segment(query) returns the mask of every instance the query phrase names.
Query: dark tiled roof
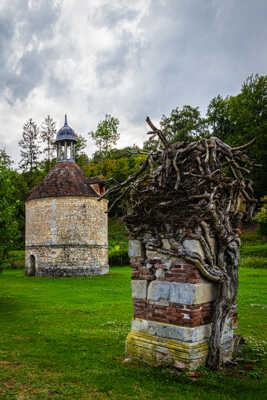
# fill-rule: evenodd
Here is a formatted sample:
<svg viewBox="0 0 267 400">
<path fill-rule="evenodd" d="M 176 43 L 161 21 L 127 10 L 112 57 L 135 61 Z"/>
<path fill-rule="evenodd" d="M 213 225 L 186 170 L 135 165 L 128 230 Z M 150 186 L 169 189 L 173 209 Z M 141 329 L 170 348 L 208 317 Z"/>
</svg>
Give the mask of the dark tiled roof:
<svg viewBox="0 0 267 400">
<path fill-rule="evenodd" d="M 37 199 L 49 197 L 79 196 L 98 197 L 98 195 L 95 191 L 90 185 L 90 178 L 86 177 L 85 175 L 78 165 L 74 162 L 66 161 L 68 162 L 57 162 L 55 165 L 42 180 L 39 185 L 32 190 L 27 200 Z"/>
<path fill-rule="evenodd" d="M 90 177 L 88 178 L 88 182 L 91 184 L 105 184 L 107 183 L 107 179 L 103 176 L 93 176 L 95 177 Z"/>
</svg>

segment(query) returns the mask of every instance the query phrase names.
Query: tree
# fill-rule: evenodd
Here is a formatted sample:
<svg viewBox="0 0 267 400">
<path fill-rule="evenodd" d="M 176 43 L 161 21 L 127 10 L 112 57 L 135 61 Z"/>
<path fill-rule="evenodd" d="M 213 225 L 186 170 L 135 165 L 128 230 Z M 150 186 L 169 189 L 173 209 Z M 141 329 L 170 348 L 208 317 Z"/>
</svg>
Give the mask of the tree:
<svg viewBox="0 0 267 400">
<path fill-rule="evenodd" d="M 75 147 L 75 160 L 77 164 L 81 167 L 88 164 L 89 160 L 87 155 L 84 151 L 86 148 L 87 144 L 87 140 L 84 136 L 75 133 L 75 134 L 77 141 Z"/>
<path fill-rule="evenodd" d="M 46 154 L 48 163 L 49 165 L 53 157 L 55 148 L 54 142 L 56 135 L 56 124 L 54 120 L 48 115 L 45 119 L 42 125 L 41 130 L 41 138 L 45 145 L 44 151 Z"/>
<path fill-rule="evenodd" d="M 104 161 L 98 151 L 94 153 L 91 159 L 85 164 L 80 166 L 88 177 L 103 175 L 106 179 L 110 180 L 109 185 L 110 186 L 114 185 L 115 182 L 123 180 L 129 175 L 138 169 L 144 158 L 144 154 L 139 154 L 139 150 L 137 146 L 133 145 L 132 147 L 129 146 L 122 149 L 111 149 L 108 155 Z M 113 207 L 111 215 L 121 215 L 121 204 L 118 204 L 118 207 Z"/>
<path fill-rule="evenodd" d="M 85 153 L 82 151 L 86 148 L 87 144 L 87 140 L 84 136 L 75 133 L 75 134 L 77 141 L 75 147 L 75 152 L 77 156 L 78 156 Z"/>
<path fill-rule="evenodd" d="M 39 143 L 39 130 L 35 122 L 30 118 L 29 121 L 24 124 L 23 129 L 22 138 L 19 142 L 21 157 L 20 167 L 24 170 L 29 170 L 31 173 L 33 169 L 37 167 L 38 163 L 38 159 L 40 154 Z"/>
<path fill-rule="evenodd" d="M 20 235 L 19 229 L 19 225 L 17 221 L 17 217 L 18 209 L 20 205 L 20 201 L 17 198 L 16 200 L 14 183 L 16 179 L 16 172 L 10 169 L 8 165 L 9 161 L 7 162 L 0 159 L 0 262 L 6 258 L 8 250 L 14 247 L 15 243 L 19 239 Z"/>
<path fill-rule="evenodd" d="M 119 121 L 117 118 L 115 118 L 109 114 L 106 114 L 105 119 L 97 124 L 97 128 L 95 132 L 93 131 L 89 132 L 89 135 L 95 143 L 102 158 L 102 172 L 104 167 L 104 160 L 107 156 L 113 145 L 115 145 L 119 139 L 120 135 L 118 131 Z"/>
<path fill-rule="evenodd" d="M 230 105 L 230 98 L 228 95 L 224 100 L 221 95 L 217 95 L 219 96 L 213 98 L 208 106 L 206 117 L 207 115 L 207 121 L 211 128 L 213 136 L 215 136 L 225 141 L 232 134 L 234 126 L 231 120 Z"/>
<path fill-rule="evenodd" d="M 10 156 L 7 154 L 5 148 L 1 148 L 0 151 L 0 166 L 7 166 L 5 167 L 10 168 L 12 163 L 14 162 L 12 161 Z"/>
<path fill-rule="evenodd" d="M 169 117 L 163 115 L 160 122 L 161 128 L 163 132 L 167 139 L 172 143 L 178 141 L 182 141 L 186 140 L 188 142 L 194 141 L 200 138 L 210 136 L 207 128 L 205 119 L 201 117 L 198 107 L 193 107 L 189 105 L 184 105 L 182 109 L 176 108 L 172 110 Z"/>
<path fill-rule="evenodd" d="M 223 98 L 220 95 L 212 99 L 208 107 L 207 114 L 207 120 L 213 135 L 218 137 L 231 146 L 237 146 L 256 138 L 255 143 L 248 150 L 248 155 L 262 165 L 262 169 L 253 170 L 252 177 L 255 183 L 255 193 L 258 198 L 263 196 L 267 191 L 267 182 L 266 178 L 267 170 L 267 75 L 250 75 L 244 82 L 242 86 L 241 91 L 238 95 Z"/>
</svg>

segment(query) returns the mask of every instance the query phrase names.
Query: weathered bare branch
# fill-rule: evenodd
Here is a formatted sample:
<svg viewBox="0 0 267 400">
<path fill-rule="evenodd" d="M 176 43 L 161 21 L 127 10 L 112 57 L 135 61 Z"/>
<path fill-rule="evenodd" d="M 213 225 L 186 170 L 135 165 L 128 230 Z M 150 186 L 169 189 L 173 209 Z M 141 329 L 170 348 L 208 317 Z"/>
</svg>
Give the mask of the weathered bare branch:
<svg viewBox="0 0 267 400">
<path fill-rule="evenodd" d="M 234 147 L 233 146 L 232 151 L 234 151 L 243 150 L 251 145 L 256 141 L 256 137 L 254 137 L 251 141 L 246 144 L 240 146 Z"/>
<path fill-rule="evenodd" d="M 151 154 L 150 152 L 139 170 L 123 182 L 109 189 L 101 198 L 117 193 L 120 197 L 116 201 L 127 195 L 130 211 L 125 213 L 125 220 L 129 231 L 132 237 L 145 242 L 146 234 L 150 232 L 153 238 L 146 244 L 148 248 L 167 257 L 181 257 L 189 263 L 196 266 L 204 277 L 218 285 L 218 297 L 216 301 L 213 322 L 213 328 L 209 347 L 208 366 L 219 369 L 222 365 L 222 352 L 220 344 L 225 323 L 231 316 L 231 311 L 236 299 L 238 258 L 240 241 L 238 235 L 240 222 L 246 214 L 251 216 L 256 206 L 250 179 L 244 178 L 243 174 L 249 174 L 253 163 L 241 150 L 252 144 L 254 140 L 246 145 L 232 148 L 217 138 L 203 139 L 191 143 L 181 142 L 170 144 L 164 135 L 151 121 L 148 116 L 146 121 L 152 130 L 151 134 L 156 134 L 163 145 Z M 184 239 L 198 240 L 202 250 L 199 254 L 184 247 Z M 165 248 L 161 243 L 161 237 L 167 237 L 170 244 L 170 249 Z"/>
</svg>

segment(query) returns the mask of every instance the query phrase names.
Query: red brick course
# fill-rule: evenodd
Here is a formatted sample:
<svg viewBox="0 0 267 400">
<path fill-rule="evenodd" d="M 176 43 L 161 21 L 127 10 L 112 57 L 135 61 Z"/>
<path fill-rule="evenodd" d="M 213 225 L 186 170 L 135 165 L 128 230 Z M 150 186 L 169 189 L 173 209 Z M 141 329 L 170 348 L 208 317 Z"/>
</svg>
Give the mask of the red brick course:
<svg viewBox="0 0 267 400">
<path fill-rule="evenodd" d="M 174 303 L 171 303 L 167 306 L 155 304 L 145 300 L 133 299 L 134 309 L 134 317 L 154 321 L 165 323 L 170 323 L 176 325 L 180 325 L 188 327 L 193 327 L 202 325 L 210 323 L 212 320 L 212 316 L 213 312 L 214 302 L 203 303 L 199 305 L 191 306 Z"/>
<path fill-rule="evenodd" d="M 165 264 L 158 262 L 151 262 L 143 263 L 138 260 L 138 262 L 132 264 L 132 279 L 147 280 L 152 280 L 156 279 L 156 272 L 158 268 L 164 271 L 164 278 L 157 278 L 165 281 L 174 282 L 188 283 L 197 284 L 202 282 L 203 280 L 199 271 L 196 266 L 185 264 L 173 264 L 169 269 Z M 147 264 L 152 266 L 149 268 L 147 268 Z"/>
</svg>

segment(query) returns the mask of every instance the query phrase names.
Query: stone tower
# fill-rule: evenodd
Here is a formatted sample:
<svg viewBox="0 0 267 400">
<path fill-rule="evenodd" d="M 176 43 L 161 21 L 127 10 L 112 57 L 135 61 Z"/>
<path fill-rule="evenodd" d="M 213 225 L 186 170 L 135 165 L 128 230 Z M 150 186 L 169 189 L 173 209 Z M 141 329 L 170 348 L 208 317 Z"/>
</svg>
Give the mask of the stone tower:
<svg viewBox="0 0 267 400">
<path fill-rule="evenodd" d="M 98 202 L 98 198 L 105 190 L 104 186 L 105 181 L 98 178 L 87 178 L 75 161 L 75 145 L 77 141 L 73 129 L 69 127 L 65 115 L 65 124 L 58 132 L 56 137 L 57 155 L 57 162 L 37 187 L 32 190 L 26 202 L 26 231 L 25 274 L 43 277 L 71 277 L 106 274 L 109 270 L 108 261 L 107 214 L 107 200 L 103 199 Z"/>
</svg>

